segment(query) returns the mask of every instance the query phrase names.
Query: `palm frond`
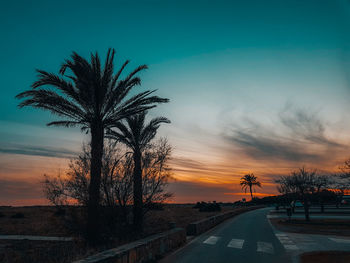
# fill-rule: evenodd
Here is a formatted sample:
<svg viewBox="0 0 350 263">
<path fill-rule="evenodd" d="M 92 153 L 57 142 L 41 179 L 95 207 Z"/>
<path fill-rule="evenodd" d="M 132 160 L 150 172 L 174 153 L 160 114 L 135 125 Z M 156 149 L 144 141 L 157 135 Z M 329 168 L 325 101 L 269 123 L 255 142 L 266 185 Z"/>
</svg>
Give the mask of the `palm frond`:
<svg viewBox="0 0 350 263">
<path fill-rule="evenodd" d="M 71 83 L 56 75 L 42 70 L 37 70 L 38 74 L 38 80 L 33 83 L 32 86 L 33 89 L 44 86 L 51 86 L 61 91 L 67 96 L 72 99 L 81 106 L 86 109 L 87 105 L 85 105 L 78 93 L 77 89 Z M 72 77 L 71 77 L 70 78 L 74 80 L 76 79 Z"/>
<path fill-rule="evenodd" d="M 84 122 L 76 121 L 54 121 L 49 123 L 48 122 L 47 126 L 57 126 L 70 127 L 74 127 L 80 125 L 84 124 L 82 123 Z"/>
<path fill-rule="evenodd" d="M 37 70 L 38 74 L 38 79 L 31 85 L 32 89 L 18 94 L 15 98 L 25 99 L 18 104 L 19 108 L 29 106 L 50 111 L 54 114 L 68 118 L 68 120 L 60 120 L 48 123 L 48 125 L 58 125 L 68 127 L 79 125 L 85 131 L 91 128 L 93 122 L 100 122 L 104 125 L 104 129 L 115 127 L 117 129 L 120 124 L 116 125 L 120 121 L 143 112 L 154 107 L 159 103 L 165 103 L 170 100 L 151 95 L 156 91 L 145 91 L 126 99 L 132 88 L 141 84 L 141 79 L 136 75 L 141 71 L 147 69 L 147 65 L 142 65 L 136 68 L 127 75 L 123 80 L 118 80 L 129 61 L 125 61 L 117 73 L 113 75 L 115 50 L 109 49 L 103 65 L 97 52 L 92 54 L 89 61 L 75 52 L 62 64 L 58 75 L 41 70 Z M 134 119 L 134 128 L 140 132 L 131 135 L 140 137 L 140 133 L 143 123 L 140 127 L 141 115 Z M 157 129 L 159 124 L 167 121 L 164 119 L 154 120 L 152 125 Z M 125 136 L 131 137 L 124 129 Z M 137 140 L 134 136 L 133 140 Z"/>
<path fill-rule="evenodd" d="M 84 118 L 85 116 L 81 109 L 63 97 L 52 91 L 45 90 L 41 89 L 34 89 L 36 90 L 31 90 L 23 92 L 17 95 L 16 98 L 27 98 L 17 106 L 21 108 L 27 106 L 31 106 L 36 108 L 40 108 L 49 110 L 53 113 L 58 115 L 70 117 L 75 120 Z"/>
</svg>

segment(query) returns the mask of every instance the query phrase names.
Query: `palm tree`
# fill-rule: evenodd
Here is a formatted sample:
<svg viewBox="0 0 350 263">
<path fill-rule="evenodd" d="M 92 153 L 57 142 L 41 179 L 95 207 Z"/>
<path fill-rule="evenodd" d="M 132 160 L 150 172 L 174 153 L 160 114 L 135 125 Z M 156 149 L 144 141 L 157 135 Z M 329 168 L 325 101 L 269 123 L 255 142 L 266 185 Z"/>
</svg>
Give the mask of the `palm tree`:
<svg viewBox="0 0 350 263">
<path fill-rule="evenodd" d="M 170 123 L 169 119 L 162 117 L 154 118 L 147 124 L 145 124 L 145 119 L 147 112 L 145 112 L 132 116 L 126 118 L 126 122 L 120 122 L 115 125 L 118 130 L 108 130 L 108 136 L 124 144 L 132 150 L 134 163 L 133 182 L 133 198 L 134 202 L 133 213 L 133 222 L 135 229 L 140 233 L 143 229 L 143 212 L 142 179 L 142 155 L 144 151 L 155 136 L 158 129 L 161 123 Z"/>
<path fill-rule="evenodd" d="M 41 70 L 37 70 L 39 79 L 32 84 L 32 89 L 18 94 L 15 98 L 26 99 L 19 104 L 20 108 L 27 106 L 47 110 L 66 119 L 51 122 L 46 125 L 62 126 L 67 127 L 80 126 L 82 131 L 91 132 L 91 162 L 88 209 L 87 237 L 90 243 L 96 243 L 99 236 L 99 213 L 101 170 L 104 138 L 106 129 L 111 128 L 119 121 L 123 119 L 139 113 L 156 106 L 156 103 L 165 103 L 169 100 L 152 95 L 153 91 L 144 91 L 127 99 L 130 90 L 141 83 L 141 79 L 135 75 L 148 67 L 144 65 L 140 66 L 127 75 L 124 79 L 120 79 L 123 71 L 129 61 L 124 62 L 121 68 L 114 74 L 114 61 L 115 49 L 109 49 L 103 67 L 97 53 L 91 55 L 90 62 L 74 52 L 62 65 L 58 75 Z M 68 69 L 72 75 L 65 74 Z"/>
<path fill-rule="evenodd" d="M 240 183 L 240 184 L 245 191 L 246 192 L 248 188 L 249 188 L 250 193 L 253 201 L 253 197 L 252 190 L 255 185 L 256 186 L 261 187 L 261 184 L 258 180 L 257 182 L 257 178 L 252 172 L 251 174 L 247 174 L 242 177 Z"/>
</svg>

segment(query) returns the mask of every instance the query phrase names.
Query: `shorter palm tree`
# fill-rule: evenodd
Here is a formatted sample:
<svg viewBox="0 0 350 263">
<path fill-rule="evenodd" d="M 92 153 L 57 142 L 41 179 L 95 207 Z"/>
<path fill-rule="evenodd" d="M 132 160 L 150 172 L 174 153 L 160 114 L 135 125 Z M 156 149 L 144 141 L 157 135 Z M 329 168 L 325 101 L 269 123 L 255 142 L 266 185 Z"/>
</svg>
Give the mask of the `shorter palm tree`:
<svg viewBox="0 0 350 263">
<path fill-rule="evenodd" d="M 251 174 L 247 174 L 242 177 L 240 182 L 241 188 L 245 190 L 245 193 L 249 187 L 250 195 L 251 193 L 251 197 L 253 200 L 253 196 L 252 191 L 254 186 L 262 187 L 261 186 L 261 184 L 258 180 L 257 182 L 257 178 L 252 172 Z"/>
<path fill-rule="evenodd" d="M 126 146 L 132 150 L 134 163 L 133 182 L 133 198 L 134 202 L 133 211 L 133 221 L 135 228 L 138 232 L 142 232 L 143 228 L 143 207 L 142 184 L 142 156 L 145 149 L 149 146 L 152 139 L 154 138 L 161 123 L 171 123 L 166 117 L 159 117 L 152 119 L 147 125 L 145 122 L 147 111 L 143 112 L 132 116 L 127 117 L 125 122 L 119 122 L 115 124 L 116 130 L 108 130 L 107 136 L 126 145 Z"/>
</svg>

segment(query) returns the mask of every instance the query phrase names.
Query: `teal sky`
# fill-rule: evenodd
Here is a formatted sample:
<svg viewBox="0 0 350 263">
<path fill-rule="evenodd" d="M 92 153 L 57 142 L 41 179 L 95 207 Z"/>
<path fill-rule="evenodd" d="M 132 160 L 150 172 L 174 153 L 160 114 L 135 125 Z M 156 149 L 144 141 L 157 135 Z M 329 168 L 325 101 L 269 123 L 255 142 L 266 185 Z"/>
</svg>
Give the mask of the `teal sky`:
<svg viewBox="0 0 350 263">
<path fill-rule="evenodd" d="M 209 193 L 217 200 L 227 200 L 220 197 L 234 195 L 240 191 L 237 187 L 228 185 L 246 171 L 254 171 L 266 184 L 265 193 L 275 193 L 274 185 L 269 186 L 273 177 L 304 164 L 327 171 L 337 166 L 341 160 L 347 157 L 349 143 L 350 75 L 350 2 L 345 0 L 300 0 L 172 1 L 146 1 L 6 1 L 0 11 L 0 67 L 1 71 L 0 124 L 0 179 L 7 188 L 6 196 L 0 196 L 18 203 L 11 195 L 16 191 L 14 183 L 30 190 L 29 180 L 40 179 L 41 174 L 65 167 L 66 159 L 79 150 L 81 142 L 88 139 L 77 129 L 62 129 L 44 127 L 53 117 L 48 113 L 31 109 L 18 109 L 15 95 L 27 89 L 36 77 L 35 68 L 57 72 L 62 62 L 74 51 L 87 57 L 91 51 L 98 51 L 103 58 L 109 47 L 116 48 L 118 66 L 126 59 L 132 59 L 129 69 L 145 63 L 150 68 L 141 75 L 143 82 L 139 90 L 158 89 L 158 95 L 170 98 L 171 102 L 152 111 L 153 115 L 164 115 L 172 120 L 172 124 L 162 128 L 160 134 L 167 136 L 174 147 L 174 164 L 177 181 L 172 184 L 179 201 L 202 199 L 201 195 L 192 196 L 193 190 Z M 24 194 L 21 200 L 40 200 L 38 193 L 23 189 Z"/>
</svg>

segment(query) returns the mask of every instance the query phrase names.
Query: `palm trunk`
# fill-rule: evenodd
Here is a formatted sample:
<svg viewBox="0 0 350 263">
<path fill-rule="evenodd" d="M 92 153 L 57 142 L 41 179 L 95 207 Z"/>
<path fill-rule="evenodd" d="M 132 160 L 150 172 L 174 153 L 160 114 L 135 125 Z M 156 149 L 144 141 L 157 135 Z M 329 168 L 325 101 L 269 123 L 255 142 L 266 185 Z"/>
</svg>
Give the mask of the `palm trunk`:
<svg viewBox="0 0 350 263">
<path fill-rule="evenodd" d="M 251 196 L 251 200 L 253 200 L 252 187 L 251 185 L 250 188 L 249 186 Z"/>
<path fill-rule="evenodd" d="M 143 230 L 143 211 L 142 190 L 142 176 L 141 157 L 141 153 L 137 148 L 134 153 L 134 170 L 133 185 L 134 183 L 133 192 L 133 198 L 134 202 L 133 211 L 133 222 L 135 229 L 140 234 Z"/>
<path fill-rule="evenodd" d="M 91 126 L 91 160 L 89 194 L 88 211 L 88 215 L 87 232 L 88 242 L 93 245 L 99 243 L 99 222 L 100 190 L 101 178 L 102 158 L 103 152 L 104 132 L 102 124 L 96 124 Z"/>
</svg>

